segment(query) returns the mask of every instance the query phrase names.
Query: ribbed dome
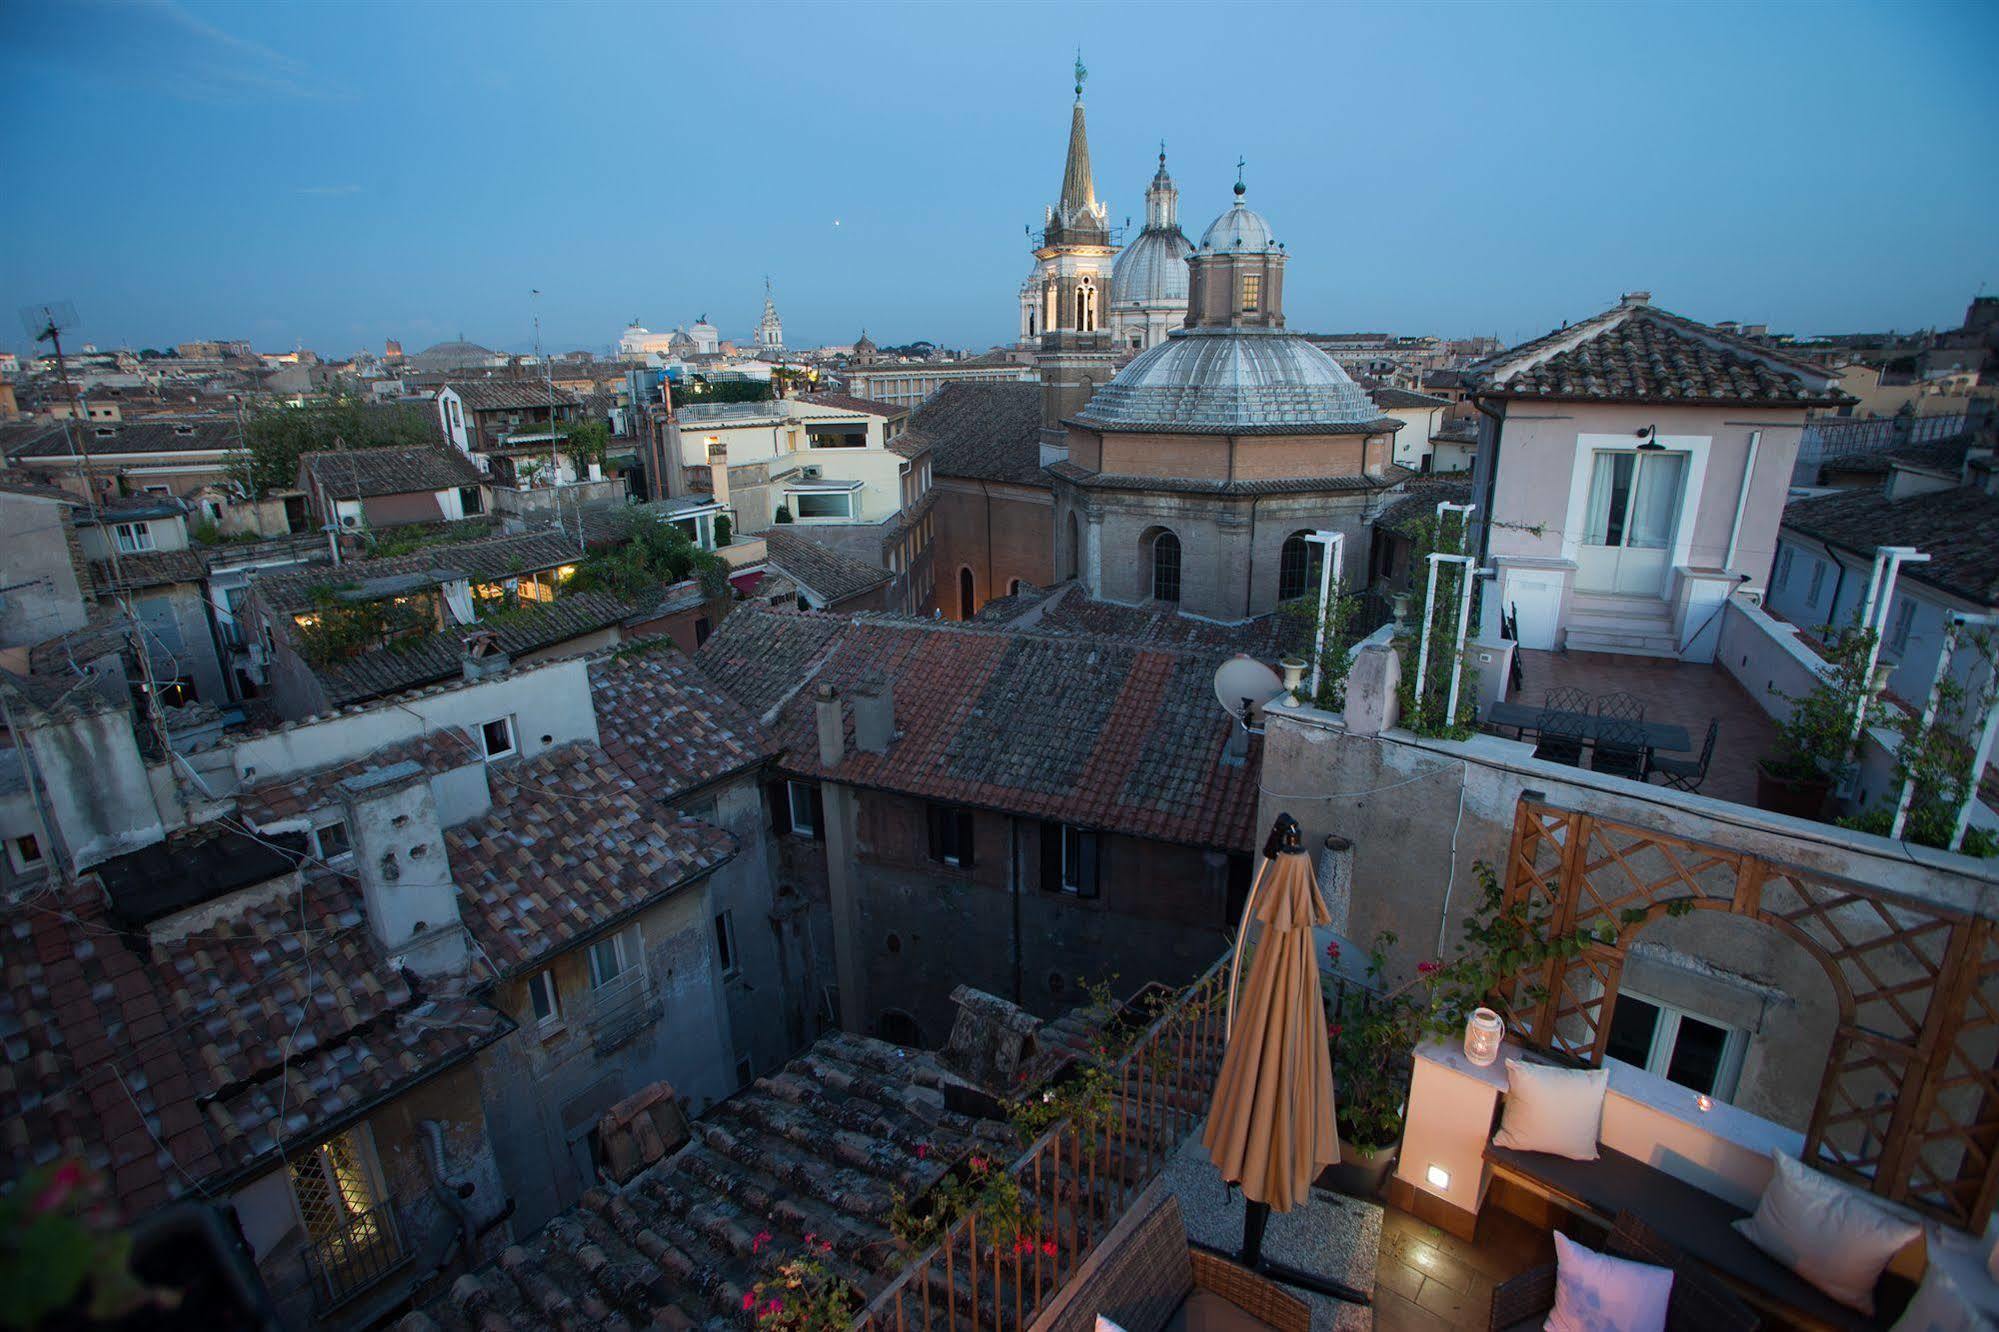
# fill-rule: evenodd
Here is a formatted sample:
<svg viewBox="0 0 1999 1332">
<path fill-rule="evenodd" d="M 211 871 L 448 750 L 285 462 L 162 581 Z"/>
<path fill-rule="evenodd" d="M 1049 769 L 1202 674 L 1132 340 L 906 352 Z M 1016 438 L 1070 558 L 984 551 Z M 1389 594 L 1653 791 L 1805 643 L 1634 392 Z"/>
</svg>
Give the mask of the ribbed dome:
<svg viewBox="0 0 1999 1332">
<path fill-rule="evenodd" d="M 1334 360 L 1303 337 L 1275 329 L 1195 328 L 1174 330 L 1165 341 L 1140 354 L 1092 397 L 1075 419 L 1091 429 L 1213 433 L 1349 433 L 1380 420 L 1382 412 Z"/>
<path fill-rule="evenodd" d="M 1202 237 L 1200 248 L 1204 250 L 1252 252 L 1277 249 L 1271 228 L 1261 215 L 1247 207 L 1239 195 L 1233 205 L 1212 223 Z"/>
<path fill-rule="evenodd" d="M 1188 299 L 1189 277 L 1186 259 L 1194 247 L 1176 227 L 1170 230 L 1147 229 L 1129 246 L 1119 254 L 1113 265 L 1109 299 L 1111 308 L 1166 304 L 1184 307 Z"/>
</svg>

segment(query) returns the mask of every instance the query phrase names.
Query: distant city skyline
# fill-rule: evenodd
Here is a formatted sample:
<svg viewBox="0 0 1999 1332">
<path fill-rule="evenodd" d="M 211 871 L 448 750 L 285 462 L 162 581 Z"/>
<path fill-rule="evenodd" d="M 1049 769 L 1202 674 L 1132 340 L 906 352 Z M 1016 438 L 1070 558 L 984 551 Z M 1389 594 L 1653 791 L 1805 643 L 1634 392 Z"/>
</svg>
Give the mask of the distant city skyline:
<svg viewBox="0 0 1999 1332">
<path fill-rule="evenodd" d="M 141 347 L 218 337 L 343 356 L 396 337 L 409 352 L 458 336 L 504 351 L 531 349 L 537 288 L 547 350 L 608 349 L 631 317 L 658 331 L 707 315 L 728 338 L 750 340 L 770 275 L 789 344 L 931 341 L 978 349 L 1013 338 L 1029 228 L 1058 193 L 1076 46 L 1092 72 L 1085 94 L 1098 196 L 1135 225 L 1163 137 L 1191 237 L 1227 205 L 1240 154 L 1250 195 L 1292 253 L 1285 298 L 1294 329 L 1525 338 L 1605 308 L 1632 288 L 1697 319 L 1754 322 L 1797 334 L 1954 326 L 1972 295 L 1999 285 L 1999 157 L 1988 135 L 1999 101 L 1984 65 L 1999 42 L 1999 6 L 1235 6 L 1189 23 L 1172 7 L 408 7 L 396 10 L 80 1 L 15 9 L 4 63 L 16 196 L 0 228 L 0 286 L 13 306 L 66 298 L 80 311 L 76 342 Z M 18 324 L 0 347 L 33 349 Z"/>
</svg>

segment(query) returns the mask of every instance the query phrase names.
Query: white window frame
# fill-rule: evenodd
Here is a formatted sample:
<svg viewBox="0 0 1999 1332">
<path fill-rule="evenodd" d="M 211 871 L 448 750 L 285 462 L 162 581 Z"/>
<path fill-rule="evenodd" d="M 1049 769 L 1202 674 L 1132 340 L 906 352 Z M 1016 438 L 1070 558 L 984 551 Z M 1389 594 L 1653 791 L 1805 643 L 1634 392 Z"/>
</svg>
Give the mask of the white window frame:
<svg viewBox="0 0 1999 1332">
<path fill-rule="evenodd" d="M 857 491 L 847 490 L 790 491 L 791 511 L 796 522 L 850 522 L 855 520 L 857 507 L 856 502 Z M 803 510 L 802 501 L 809 498 L 815 500 L 837 500 L 845 506 L 845 512 L 841 514 L 806 514 Z"/>
<path fill-rule="evenodd" d="M 514 756 L 519 753 L 517 728 L 513 714 L 507 714 L 500 717 L 491 719 L 481 724 L 480 735 L 481 745 L 486 761 L 490 762 Z M 495 751 L 488 733 L 490 726 L 499 725 L 505 727 L 506 739 L 505 748 Z"/>
<path fill-rule="evenodd" d="M 815 839 L 819 831 L 814 817 L 813 796 L 814 784 L 787 778 L 787 800 L 790 825 L 794 835 Z"/>
<path fill-rule="evenodd" d="M 635 925 L 593 941 L 585 948 L 592 992 L 599 994 L 643 983 L 644 973 L 642 940 Z M 608 945 L 618 964 L 617 972 L 607 977 L 601 974 L 598 950 Z"/>
<path fill-rule="evenodd" d="M 546 1030 L 561 1026 L 563 1022 L 560 994 L 553 966 L 533 974 L 527 982 L 528 1013 L 538 1030 Z M 546 1014 L 536 1013 L 536 998 L 540 997 L 547 1007 Z"/>
<path fill-rule="evenodd" d="M 153 552 L 156 548 L 150 522 L 117 523 L 113 530 L 114 541 L 120 554 L 137 554 Z"/>
<path fill-rule="evenodd" d="M 1080 858 L 1081 839 L 1086 831 L 1073 825 L 1063 824 L 1060 831 L 1060 887 L 1062 892 L 1072 895 L 1080 895 Z"/>
<path fill-rule="evenodd" d="M 1619 999 L 1632 998 L 1653 1006 L 1658 1014 L 1644 1071 L 1663 1080 L 1668 1080 L 1668 1074 L 1683 1018 L 1691 1018 L 1726 1032 L 1722 1053 L 1717 1065 L 1714 1089 L 1709 1093 L 1715 1100 L 1732 1103 L 1737 1090 L 1746 1052 L 1748 1033 L 1710 1015 L 1683 1008 L 1641 992 L 1620 990 Z"/>
<path fill-rule="evenodd" d="M 40 847 L 39 834 L 28 833 L 10 837 L 7 842 L 8 857 L 13 868 L 17 873 L 28 873 L 42 868 L 47 862 L 47 851 Z M 35 845 L 35 853 L 32 859 L 26 857 L 22 845 L 26 841 Z"/>
<path fill-rule="evenodd" d="M 351 856 L 353 852 L 352 831 L 344 818 L 332 818 L 314 826 L 311 831 L 312 852 L 315 858 L 323 862 L 329 862 Z M 341 829 L 346 843 L 344 848 L 328 852 L 321 835 L 334 828 Z"/>
<path fill-rule="evenodd" d="M 722 955 L 719 959 L 721 975 L 726 979 L 733 979 L 742 975 L 742 962 L 733 921 L 733 910 L 726 908 L 714 914 L 714 921 L 716 936 Z"/>
</svg>

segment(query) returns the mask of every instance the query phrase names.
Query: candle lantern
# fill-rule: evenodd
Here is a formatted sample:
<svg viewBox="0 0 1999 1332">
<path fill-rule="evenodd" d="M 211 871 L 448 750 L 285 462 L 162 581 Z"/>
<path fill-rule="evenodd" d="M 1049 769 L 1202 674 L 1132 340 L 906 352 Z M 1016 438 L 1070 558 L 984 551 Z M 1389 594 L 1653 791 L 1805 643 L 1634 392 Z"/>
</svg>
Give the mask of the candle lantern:
<svg viewBox="0 0 1999 1332">
<path fill-rule="evenodd" d="M 1498 1014 L 1489 1008 L 1479 1007 L 1471 1016 L 1467 1023 L 1464 1048 L 1467 1060 L 1480 1067 L 1490 1066 L 1498 1056 L 1503 1037 L 1503 1024 Z"/>
</svg>

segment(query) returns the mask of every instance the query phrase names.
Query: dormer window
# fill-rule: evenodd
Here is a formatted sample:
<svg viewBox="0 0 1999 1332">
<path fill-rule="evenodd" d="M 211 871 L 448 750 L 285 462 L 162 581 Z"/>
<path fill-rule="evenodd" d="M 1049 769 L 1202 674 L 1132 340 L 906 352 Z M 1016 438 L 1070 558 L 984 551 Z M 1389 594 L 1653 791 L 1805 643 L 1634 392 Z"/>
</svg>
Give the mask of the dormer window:
<svg viewBox="0 0 1999 1332">
<path fill-rule="evenodd" d="M 174 433 L 178 436 L 193 436 L 195 433 L 195 429 L 192 425 L 178 424 L 174 428 Z"/>
<path fill-rule="evenodd" d="M 118 432 L 116 427 L 110 426 L 100 426 L 95 429 L 94 434 L 99 438 L 115 438 Z"/>
<path fill-rule="evenodd" d="M 1261 274 L 1243 274 L 1241 281 L 1241 312 L 1246 313 L 1255 313 L 1260 310 L 1261 298 Z"/>
</svg>

